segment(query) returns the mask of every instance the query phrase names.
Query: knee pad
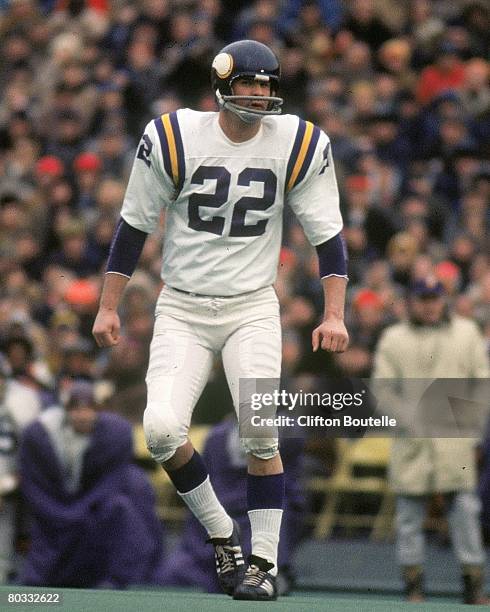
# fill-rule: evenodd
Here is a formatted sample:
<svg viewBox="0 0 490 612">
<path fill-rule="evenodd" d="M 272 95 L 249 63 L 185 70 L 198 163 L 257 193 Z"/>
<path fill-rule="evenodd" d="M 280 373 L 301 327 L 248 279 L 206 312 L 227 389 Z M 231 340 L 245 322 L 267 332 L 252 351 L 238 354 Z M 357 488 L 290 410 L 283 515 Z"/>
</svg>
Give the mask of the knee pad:
<svg viewBox="0 0 490 612">
<path fill-rule="evenodd" d="M 241 443 L 247 454 L 251 454 L 260 459 L 266 460 L 271 459 L 279 453 L 279 446 L 277 438 L 241 438 Z"/>
<path fill-rule="evenodd" d="M 160 404 L 148 404 L 144 413 L 143 424 L 147 447 L 154 460 L 160 463 L 167 461 L 175 454 L 176 450 L 186 442 L 187 438 L 187 429 L 186 425 L 178 420 L 174 412 L 170 409 L 162 407 Z"/>
</svg>

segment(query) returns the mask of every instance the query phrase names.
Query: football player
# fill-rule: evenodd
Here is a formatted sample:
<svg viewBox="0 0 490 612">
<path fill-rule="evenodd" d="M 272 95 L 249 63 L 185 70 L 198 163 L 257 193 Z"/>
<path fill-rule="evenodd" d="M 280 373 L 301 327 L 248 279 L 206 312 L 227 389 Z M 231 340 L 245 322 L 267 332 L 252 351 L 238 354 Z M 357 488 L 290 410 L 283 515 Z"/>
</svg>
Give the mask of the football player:
<svg viewBox="0 0 490 612">
<path fill-rule="evenodd" d="M 193 448 L 187 436 L 193 410 L 208 378 L 215 354 L 220 352 L 237 414 L 239 409 L 239 379 L 280 379 L 281 345 L 279 306 L 273 286 L 278 265 L 284 203 L 289 202 L 312 245 L 316 247 L 325 297 L 324 319 L 312 334 L 312 350 L 344 351 L 349 340 L 343 319 L 347 274 L 337 185 L 329 139 L 318 127 L 293 115 L 280 115 L 282 101 L 279 94 L 280 67 L 277 58 L 266 45 L 245 39 L 225 46 L 212 62 L 212 84 L 220 112 L 198 112 L 185 108 L 156 118 L 147 125 L 139 145 L 110 252 L 99 309 L 92 331 L 100 347 L 117 345 L 121 327 L 117 309 L 122 293 L 137 264 L 145 239 L 157 226 L 162 209 L 166 212 L 162 275 L 165 284 L 158 299 L 147 376 L 148 399 L 144 417 L 144 428 L 149 451 L 168 473 L 182 499 L 205 528 L 214 547 L 218 577 L 225 592 L 237 599 L 271 600 L 276 598 L 277 551 L 284 496 L 284 475 L 276 437 L 249 437 L 241 439 L 248 454 L 247 499 L 252 535 L 252 554 L 245 567 L 237 526 L 223 508 L 213 491 L 203 459 Z"/>
</svg>

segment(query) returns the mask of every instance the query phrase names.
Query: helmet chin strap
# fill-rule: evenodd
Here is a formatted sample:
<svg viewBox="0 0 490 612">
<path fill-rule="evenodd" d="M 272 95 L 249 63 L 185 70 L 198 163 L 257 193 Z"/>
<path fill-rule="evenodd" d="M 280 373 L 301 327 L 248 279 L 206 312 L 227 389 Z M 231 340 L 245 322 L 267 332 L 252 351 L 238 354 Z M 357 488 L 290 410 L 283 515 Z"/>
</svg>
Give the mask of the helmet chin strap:
<svg viewBox="0 0 490 612">
<path fill-rule="evenodd" d="M 245 96 L 223 95 L 216 89 L 216 95 L 220 108 L 224 108 L 235 114 L 237 116 L 244 122 L 248 124 L 252 124 L 262 119 L 262 117 L 269 115 L 277 115 L 281 114 L 281 106 L 283 102 L 282 98 L 270 96 L 260 96 L 261 100 L 274 103 L 276 107 L 269 110 L 265 110 L 249 108 L 240 105 L 235 102 L 235 100 L 257 100 L 258 96 Z"/>
</svg>

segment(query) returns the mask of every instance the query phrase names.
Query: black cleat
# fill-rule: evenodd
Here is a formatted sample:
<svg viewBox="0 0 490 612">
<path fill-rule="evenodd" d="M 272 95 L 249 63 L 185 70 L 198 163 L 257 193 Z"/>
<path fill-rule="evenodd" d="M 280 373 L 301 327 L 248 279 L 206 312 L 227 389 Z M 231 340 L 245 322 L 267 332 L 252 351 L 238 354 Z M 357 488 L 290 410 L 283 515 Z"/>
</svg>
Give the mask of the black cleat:
<svg viewBox="0 0 490 612">
<path fill-rule="evenodd" d="M 251 555 L 249 559 L 249 566 L 246 571 L 242 582 L 236 588 L 233 597 L 236 600 L 273 601 L 277 599 L 277 594 L 276 577 L 271 575 L 269 572 L 275 565 L 260 557 Z"/>
<path fill-rule="evenodd" d="M 214 545 L 215 553 L 215 557 L 218 580 L 223 591 L 232 597 L 236 587 L 242 580 L 245 572 L 245 568 L 242 550 L 240 540 L 240 530 L 238 524 L 233 519 L 233 531 L 229 538 L 211 538 L 206 541 Z"/>
</svg>

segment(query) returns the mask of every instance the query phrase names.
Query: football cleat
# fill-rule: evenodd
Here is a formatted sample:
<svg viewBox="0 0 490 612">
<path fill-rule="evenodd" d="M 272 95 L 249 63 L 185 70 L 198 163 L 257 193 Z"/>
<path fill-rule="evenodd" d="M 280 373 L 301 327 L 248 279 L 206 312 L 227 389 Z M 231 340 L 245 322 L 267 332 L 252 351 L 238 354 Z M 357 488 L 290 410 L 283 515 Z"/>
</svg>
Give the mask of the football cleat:
<svg viewBox="0 0 490 612">
<path fill-rule="evenodd" d="M 225 593 L 231 596 L 234 592 L 236 587 L 243 579 L 245 568 L 242 550 L 240 540 L 240 530 L 237 522 L 233 519 L 233 530 L 231 535 L 227 538 L 211 538 L 206 541 L 214 546 L 217 576 L 221 587 Z"/>
<path fill-rule="evenodd" d="M 251 554 L 249 561 L 249 566 L 246 571 L 243 580 L 236 588 L 233 596 L 235 600 L 273 601 L 277 599 L 277 594 L 276 577 L 271 575 L 269 572 L 275 565 L 260 557 Z"/>
<path fill-rule="evenodd" d="M 251 40 L 240 40 L 232 43 L 224 47 L 213 60 L 211 72 L 212 86 L 220 108 L 226 108 L 235 114 L 246 123 L 252 123 L 267 115 L 276 115 L 281 113 L 282 98 L 278 97 L 280 74 L 280 65 L 278 59 L 270 48 L 260 42 Z M 271 87 L 271 95 L 260 98 L 268 102 L 267 110 L 262 110 L 246 107 L 239 103 L 243 100 L 253 100 L 255 96 L 235 96 L 233 90 L 233 82 L 237 79 L 246 77 L 269 82 Z"/>
</svg>

